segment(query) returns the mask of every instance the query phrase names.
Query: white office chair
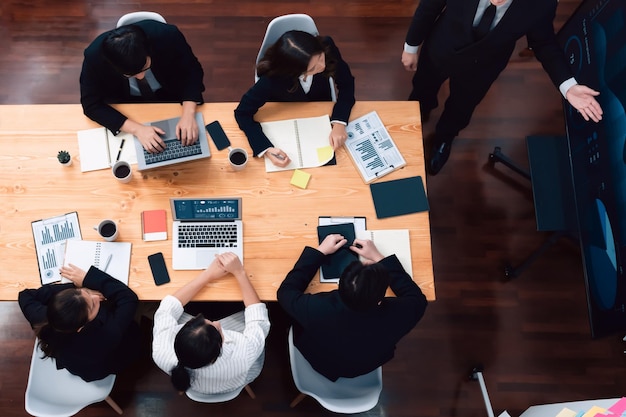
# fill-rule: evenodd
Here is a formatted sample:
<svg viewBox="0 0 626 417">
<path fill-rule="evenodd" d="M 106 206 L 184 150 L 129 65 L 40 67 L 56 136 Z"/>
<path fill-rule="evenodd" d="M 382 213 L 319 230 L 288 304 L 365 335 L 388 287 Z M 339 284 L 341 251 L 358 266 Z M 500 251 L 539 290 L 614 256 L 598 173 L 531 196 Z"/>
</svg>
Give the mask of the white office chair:
<svg viewBox="0 0 626 417">
<path fill-rule="evenodd" d="M 310 33 L 315 36 L 320 35 L 313 19 L 309 16 L 305 14 L 290 14 L 276 17 L 269 23 L 256 60 L 257 64 L 264 55 L 269 46 L 273 44 L 286 32 L 293 30 L 298 30 Z M 331 98 L 333 102 L 337 102 L 334 81 L 330 76 L 329 81 L 331 92 Z M 256 72 L 256 65 L 255 66 L 255 84 L 259 78 Z"/>
<path fill-rule="evenodd" d="M 231 392 L 220 394 L 206 394 L 202 393 L 189 389 L 186 392 L 187 397 L 193 400 L 198 402 L 209 403 L 217 403 L 229 401 L 237 397 L 241 391 L 245 388 L 246 391 L 252 399 L 256 398 L 255 394 L 248 384 L 244 386 Z"/>
<path fill-rule="evenodd" d="M 86 382 L 81 378 L 72 374 L 65 369 L 57 370 L 54 358 L 42 359 L 43 353 L 38 346 L 38 342 L 36 338 L 32 356 L 25 398 L 25 409 L 31 415 L 41 417 L 65 417 L 74 415 L 87 406 L 105 400 L 118 414 L 122 414 L 122 410 L 109 396 L 117 376 L 111 375 L 101 380 L 90 382 Z"/>
<path fill-rule="evenodd" d="M 330 381 L 322 375 L 316 372 L 293 344 L 293 328 L 291 328 L 288 337 L 291 370 L 295 385 L 301 393 L 289 405 L 293 408 L 308 395 L 316 399 L 327 410 L 338 413 L 358 413 L 368 411 L 377 405 L 382 388 L 382 366 L 369 373 L 353 378 L 340 378 L 335 382 Z"/>
<path fill-rule="evenodd" d="M 159 14 L 155 12 L 143 11 L 136 12 L 132 12 L 124 15 L 118 20 L 116 27 L 118 27 L 138 22 L 144 20 L 153 20 L 158 21 L 162 23 L 166 23 L 166 20 Z"/>
</svg>

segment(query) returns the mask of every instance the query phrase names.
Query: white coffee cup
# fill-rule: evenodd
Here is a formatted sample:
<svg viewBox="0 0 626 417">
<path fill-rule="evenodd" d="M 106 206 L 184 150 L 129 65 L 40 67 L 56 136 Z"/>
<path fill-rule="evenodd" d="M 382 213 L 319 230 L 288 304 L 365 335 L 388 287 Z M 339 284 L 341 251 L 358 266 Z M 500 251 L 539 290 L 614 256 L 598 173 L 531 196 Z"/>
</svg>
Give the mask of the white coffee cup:
<svg viewBox="0 0 626 417">
<path fill-rule="evenodd" d="M 243 169 L 246 165 L 248 161 L 248 154 L 246 150 L 242 148 L 230 148 L 229 146 L 229 150 L 228 159 L 230 164 L 234 171 L 238 171 Z"/>
<path fill-rule="evenodd" d="M 118 229 L 117 225 L 115 221 L 108 219 L 103 220 L 97 225 L 93 227 L 104 240 L 109 241 L 115 241 L 118 236 Z"/>
<path fill-rule="evenodd" d="M 130 165 L 128 162 L 120 160 L 114 164 L 112 168 L 112 172 L 115 178 L 122 183 L 127 183 L 131 180 L 132 176 L 132 170 Z"/>
</svg>

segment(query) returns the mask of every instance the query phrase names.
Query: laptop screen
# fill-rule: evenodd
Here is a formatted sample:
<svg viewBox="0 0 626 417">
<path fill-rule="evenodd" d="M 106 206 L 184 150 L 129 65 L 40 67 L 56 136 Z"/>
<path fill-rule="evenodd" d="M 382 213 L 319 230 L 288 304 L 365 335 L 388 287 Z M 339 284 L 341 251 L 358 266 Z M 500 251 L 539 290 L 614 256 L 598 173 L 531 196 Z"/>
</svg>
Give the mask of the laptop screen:
<svg viewBox="0 0 626 417">
<path fill-rule="evenodd" d="M 191 221 L 195 220 L 199 221 L 216 220 L 236 220 L 241 219 L 241 198 L 183 198 L 181 199 L 171 199 L 172 213 L 174 220 Z"/>
</svg>

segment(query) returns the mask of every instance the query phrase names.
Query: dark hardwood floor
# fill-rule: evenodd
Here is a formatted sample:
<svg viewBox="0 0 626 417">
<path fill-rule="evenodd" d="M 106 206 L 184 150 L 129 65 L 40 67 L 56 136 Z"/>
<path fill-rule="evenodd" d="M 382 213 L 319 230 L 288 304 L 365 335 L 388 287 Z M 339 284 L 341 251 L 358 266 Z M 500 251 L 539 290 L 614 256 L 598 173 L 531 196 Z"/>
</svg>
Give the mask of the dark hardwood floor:
<svg viewBox="0 0 626 417">
<path fill-rule="evenodd" d="M 496 412 L 507 409 L 514 417 L 533 404 L 622 396 L 626 389 L 623 333 L 595 340 L 590 338 L 581 260 L 578 248 L 565 240 L 554 246 L 518 279 L 505 283 L 502 270 L 505 259 L 518 261 L 543 241 L 546 235 L 536 232 L 530 185 L 499 167 L 497 176 L 486 164 L 488 153 L 497 145 L 526 165 L 525 136 L 532 134 L 564 134 L 564 124 L 559 94 L 535 60 L 517 56 L 525 45 L 521 40 L 513 59 L 476 112 L 471 124 L 454 144 L 451 159 L 439 175 L 428 179 L 436 295 L 420 324 L 398 345 L 395 359 L 383 368 L 384 387 L 378 406 L 364 415 L 400 417 L 431 416 L 485 416 L 478 382 L 467 381 L 470 368 L 477 363 L 484 363 L 487 386 Z M 417 1 L 249 0 L 176 1 L 68 0 L 5 0 L 0 7 L 0 104 L 79 102 L 78 80 L 84 47 L 99 33 L 113 27 L 121 14 L 137 10 L 155 10 L 180 27 L 205 68 L 206 101 L 237 101 L 253 81 L 253 63 L 267 24 L 274 16 L 302 11 L 313 16 L 322 34 L 332 35 L 356 77 L 358 100 L 404 100 L 409 93 L 411 76 L 401 68 L 400 55 L 405 34 Z M 308 416 L 331 415 L 309 397 L 292 410 L 288 405 L 296 393 L 290 374 L 286 346 L 286 319 L 277 304 L 270 304 L 273 327 L 268 340 L 266 364 L 261 376 L 252 384 L 258 399 L 252 400 L 244 393 L 226 404 L 198 404 L 172 390 L 168 378 L 146 357 L 128 372 L 119 375 L 112 395 L 129 416 L 164 416 L 206 414 L 238 416 Z M 4 417 L 25 415 L 23 399 L 34 337 L 14 301 L 0 303 L 0 414 Z M 558 29 L 581 1 L 560 0 L 555 25 Z M 80 416 L 114 416 L 113 410 L 103 403 L 86 407 Z M 425 133 L 433 131 L 433 120 L 423 128 Z M 0 189 L 10 189 L 12 184 L 0 184 Z M 4 244 L 0 227 L 0 250 Z"/>
</svg>

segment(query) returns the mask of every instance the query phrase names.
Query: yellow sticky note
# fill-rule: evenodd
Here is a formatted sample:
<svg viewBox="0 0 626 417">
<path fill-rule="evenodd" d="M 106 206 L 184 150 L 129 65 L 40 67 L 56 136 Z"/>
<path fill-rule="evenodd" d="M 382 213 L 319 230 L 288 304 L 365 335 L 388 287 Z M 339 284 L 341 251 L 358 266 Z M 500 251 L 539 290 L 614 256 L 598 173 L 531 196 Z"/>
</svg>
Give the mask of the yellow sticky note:
<svg viewBox="0 0 626 417">
<path fill-rule="evenodd" d="M 330 146 L 326 146 L 318 148 L 317 149 L 317 154 L 319 163 L 320 162 L 326 162 L 332 159 L 334 152 L 332 147 Z"/>
<path fill-rule="evenodd" d="M 306 189 L 311 176 L 311 174 L 309 174 L 303 171 L 296 169 L 293 174 L 290 183 L 293 185 L 303 189 Z"/>
<path fill-rule="evenodd" d="M 599 414 L 602 415 L 603 415 L 608 411 L 602 407 L 596 406 L 595 405 L 587 411 L 584 415 L 583 417 L 593 417 Z"/>
</svg>

